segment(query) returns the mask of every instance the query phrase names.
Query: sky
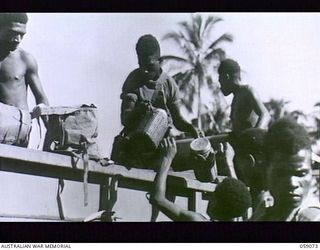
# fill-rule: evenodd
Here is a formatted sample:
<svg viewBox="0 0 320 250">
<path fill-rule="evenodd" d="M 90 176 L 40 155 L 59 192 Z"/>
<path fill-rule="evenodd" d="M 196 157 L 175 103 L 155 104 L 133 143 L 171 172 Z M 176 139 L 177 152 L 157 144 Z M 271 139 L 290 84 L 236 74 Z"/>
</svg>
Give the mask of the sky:
<svg viewBox="0 0 320 250">
<path fill-rule="evenodd" d="M 165 33 L 178 30 L 177 22 L 189 20 L 192 13 L 60 13 L 30 13 L 26 34 L 20 46 L 32 54 L 38 62 L 40 77 L 51 106 L 63 106 L 95 103 L 99 112 L 99 144 L 102 156 L 109 156 L 114 138 L 121 130 L 120 119 L 120 95 L 122 85 L 128 74 L 137 67 L 137 58 L 135 52 L 135 44 L 141 35 L 151 33 L 160 40 L 162 54 L 174 54 L 178 51 L 171 42 L 161 40 Z M 307 113 L 314 111 L 313 105 L 320 100 L 320 48 L 320 15 L 316 13 L 201 13 L 222 17 L 224 21 L 217 24 L 212 35 L 217 38 L 224 33 L 231 33 L 234 38 L 233 43 L 222 44 L 228 56 L 238 61 L 242 69 L 242 83 L 251 85 L 265 102 L 272 98 L 290 101 L 289 109 L 300 109 Z M 55 179 L 8 173 L 1 173 L 0 180 L 6 188 L 0 190 L 0 196 L 14 193 L 1 209 L 10 214 L 57 214 L 55 195 L 57 186 L 57 180 Z M 65 214 L 83 218 L 98 209 L 97 194 L 100 187 L 89 185 L 89 207 L 83 207 L 82 184 L 69 181 L 63 193 Z M 151 209 L 144 209 L 141 214 L 141 207 L 132 206 L 137 200 L 137 193 L 132 190 L 119 190 L 121 193 L 115 209 L 119 215 L 127 220 L 143 220 L 150 217 Z M 30 144 L 30 148 L 36 148 L 40 139 L 36 121 L 34 123 Z M 144 194 L 139 194 L 142 206 L 149 207 Z M 30 108 L 34 107 L 34 99 L 30 92 L 29 99 Z"/>
<path fill-rule="evenodd" d="M 49 99 L 51 106 L 62 106 L 94 103 L 99 109 L 99 140 L 101 153 L 106 156 L 110 155 L 113 138 L 121 130 L 120 119 L 120 95 L 122 85 L 129 72 L 137 67 L 137 58 L 135 52 L 135 45 L 139 37 L 144 34 L 151 33 L 160 40 L 162 54 L 177 54 L 177 49 L 171 42 L 161 40 L 168 31 L 178 31 L 177 23 L 181 21 L 190 20 L 191 13 L 30 13 L 27 29 L 27 34 L 22 42 L 21 46 L 35 57 L 38 63 L 41 81 Z M 242 69 L 242 83 L 251 85 L 264 102 L 272 98 L 290 101 L 289 110 L 299 109 L 307 113 L 314 111 L 313 105 L 320 100 L 319 94 L 320 66 L 320 37 L 318 33 L 320 29 L 320 15 L 316 13 L 201 13 L 205 15 L 214 15 L 224 18 L 213 30 L 212 37 L 217 37 L 225 32 L 233 35 L 235 41 L 221 45 L 229 57 L 238 61 Z M 30 146 L 35 147 L 39 138 L 35 127 Z M 34 106 L 33 99 L 30 94 L 30 107 Z"/>
</svg>

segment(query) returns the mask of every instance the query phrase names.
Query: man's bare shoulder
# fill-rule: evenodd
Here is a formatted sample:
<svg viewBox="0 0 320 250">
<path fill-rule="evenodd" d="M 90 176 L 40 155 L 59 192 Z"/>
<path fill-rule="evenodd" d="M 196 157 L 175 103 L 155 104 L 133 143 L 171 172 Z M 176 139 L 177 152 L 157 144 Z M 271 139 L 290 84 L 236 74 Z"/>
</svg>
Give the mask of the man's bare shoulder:
<svg viewBox="0 0 320 250">
<path fill-rule="evenodd" d="M 241 85 L 240 90 L 243 92 L 248 92 L 246 93 L 250 92 L 253 92 L 254 91 L 252 87 L 248 85 Z"/>
<path fill-rule="evenodd" d="M 255 90 L 250 86 L 248 85 L 241 85 L 240 91 L 239 92 L 239 96 L 246 98 L 255 98 L 256 94 Z"/>
<path fill-rule="evenodd" d="M 28 52 L 21 48 L 19 48 L 19 50 L 17 52 L 22 60 L 27 66 L 28 68 L 33 69 L 37 67 L 37 63 L 34 57 Z"/>
</svg>

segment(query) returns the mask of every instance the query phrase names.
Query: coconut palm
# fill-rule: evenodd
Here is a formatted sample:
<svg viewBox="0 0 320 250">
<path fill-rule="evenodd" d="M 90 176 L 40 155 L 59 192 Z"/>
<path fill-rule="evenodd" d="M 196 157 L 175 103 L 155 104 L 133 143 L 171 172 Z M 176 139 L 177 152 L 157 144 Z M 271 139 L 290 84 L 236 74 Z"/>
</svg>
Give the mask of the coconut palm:
<svg viewBox="0 0 320 250">
<path fill-rule="evenodd" d="M 212 40 L 211 37 L 213 29 L 217 23 L 222 21 L 222 18 L 213 16 L 204 17 L 198 14 L 196 14 L 191 16 L 191 21 L 189 22 L 185 21 L 178 23 L 180 30 L 167 33 L 163 38 L 163 40 L 172 40 L 182 52 L 182 56 L 174 55 L 168 55 L 162 56 L 162 59 L 165 63 L 169 61 L 178 63 L 180 67 L 179 72 L 173 76 L 177 83 L 183 96 L 182 101 L 188 112 L 192 113 L 193 104 L 197 95 L 198 105 L 197 112 L 198 126 L 201 130 L 201 108 L 202 104 L 201 97 L 201 89 L 206 85 L 210 88 L 217 88 L 218 85 L 213 82 L 211 75 L 209 71 L 213 69 L 213 63 L 218 62 L 225 57 L 225 52 L 222 48 L 218 47 L 222 42 L 232 42 L 233 38 L 231 35 L 226 33 L 221 35 L 216 39 Z M 221 98 L 221 94 L 220 96 L 213 94 L 213 98 Z"/>
</svg>

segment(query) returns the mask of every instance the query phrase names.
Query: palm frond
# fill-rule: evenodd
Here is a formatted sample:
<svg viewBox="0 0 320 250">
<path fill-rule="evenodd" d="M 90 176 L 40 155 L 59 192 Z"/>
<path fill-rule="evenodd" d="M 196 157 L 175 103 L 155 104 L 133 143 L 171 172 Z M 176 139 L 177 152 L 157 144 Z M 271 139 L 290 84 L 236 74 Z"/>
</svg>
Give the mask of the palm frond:
<svg viewBox="0 0 320 250">
<path fill-rule="evenodd" d="M 204 84 L 210 88 L 210 94 L 215 102 L 223 102 L 223 97 L 219 90 L 217 83 L 213 82 L 208 69 L 215 71 L 212 67 L 214 60 L 220 60 L 225 57 L 225 53 L 222 48 L 219 48 L 218 44 L 225 41 L 232 42 L 234 38 L 229 34 L 223 34 L 215 40 L 209 39 L 210 32 L 213 30 L 215 24 L 223 20 L 222 18 L 213 16 L 203 17 L 205 16 L 197 14 L 195 15 L 191 15 L 191 20 L 178 23 L 179 29 L 177 32 L 170 32 L 163 37 L 164 40 L 169 39 L 174 41 L 183 54 L 177 55 L 166 55 L 161 58 L 165 61 L 173 61 L 182 63 L 186 68 L 188 70 L 181 71 L 172 77 L 176 80 L 176 81 L 181 93 L 181 101 L 188 112 L 194 112 L 193 105 L 195 100 L 199 100 L 197 113 L 198 119 L 201 115 L 200 108 L 203 100 L 199 99 L 200 93 L 203 89 Z M 226 123 L 224 117 L 218 115 L 222 125 L 217 125 L 223 129 Z"/>
<path fill-rule="evenodd" d="M 193 24 L 190 25 L 188 22 L 180 22 L 179 24 L 183 29 L 186 33 L 187 37 L 189 41 L 189 42 L 193 44 L 195 48 L 199 48 L 200 46 L 200 44 L 196 34 L 196 32 L 193 28 Z"/>
<path fill-rule="evenodd" d="M 233 36 L 230 34 L 226 33 L 222 35 L 217 39 L 213 42 L 212 41 L 211 45 L 207 48 L 212 49 L 218 45 L 219 43 L 224 42 L 232 42 L 233 40 Z"/>
<path fill-rule="evenodd" d="M 199 47 L 203 46 L 202 45 L 201 33 L 202 23 L 203 19 L 202 21 L 202 16 L 200 15 L 197 15 L 193 16 L 193 29 L 195 34 L 197 38 L 197 40 L 199 43 Z"/>
<path fill-rule="evenodd" d="M 316 107 L 320 106 L 320 102 L 318 102 L 313 106 Z"/>
<path fill-rule="evenodd" d="M 194 56 L 194 47 L 193 49 L 190 45 L 190 42 L 186 36 L 181 32 L 170 32 L 163 36 L 162 40 L 171 40 L 177 44 L 180 50 L 181 48 L 182 52 L 186 54 L 191 62 Z"/>
<path fill-rule="evenodd" d="M 192 81 L 193 75 L 194 75 L 193 70 L 186 70 L 188 71 L 176 73 L 173 77 L 174 79 L 177 83 L 180 89 L 182 89 L 188 87 L 188 85 L 193 85 L 189 83 Z"/>
<path fill-rule="evenodd" d="M 162 37 L 162 40 L 172 40 L 178 44 L 180 47 L 181 41 L 181 35 L 179 33 L 175 32 L 170 32 L 166 34 Z"/>
<path fill-rule="evenodd" d="M 291 115 L 295 117 L 301 117 L 306 118 L 307 116 L 303 111 L 299 110 L 295 110 L 289 113 L 291 114 Z"/>
<path fill-rule="evenodd" d="M 223 19 L 219 17 L 214 16 L 210 16 L 206 19 L 202 33 L 203 38 L 204 37 L 208 34 L 212 32 L 211 31 L 215 24 L 221 21 L 223 21 Z"/>
<path fill-rule="evenodd" d="M 214 59 L 221 61 L 221 60 L 225 59 L 225 51 L 223 49 L 219 48 L 211 50 L 204 58 L 204 61 L 210 62 L 211 61 Z"/>
<path fill-rule="evenodd" d="M 193 66 L 192 62 L 191 62 L 188 60 L 184 58 L 178 56 L 168 55 L 163 55 L 165 56 L 161 56 L 160 59 L 162 62 L 170 60 L 173 61 L 187 64 L 191 66 Z"/>
</svg>

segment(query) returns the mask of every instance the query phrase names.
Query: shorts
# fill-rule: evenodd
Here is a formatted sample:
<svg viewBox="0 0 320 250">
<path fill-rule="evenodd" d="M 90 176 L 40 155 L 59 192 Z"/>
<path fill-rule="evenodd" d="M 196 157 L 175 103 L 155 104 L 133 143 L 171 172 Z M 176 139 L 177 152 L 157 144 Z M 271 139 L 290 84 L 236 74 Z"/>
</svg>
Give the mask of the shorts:
<svg viewBox="0 0 320 250">
<path fill-rule="evenodd" d="M 30 113 L 28 111 L 22 110 L 13 106 L 7 105 L 0 102 L 0 143 L 24 147 L 28 147 L 29 138 L 32 127 L 32 122 Z"/>
</svg>

